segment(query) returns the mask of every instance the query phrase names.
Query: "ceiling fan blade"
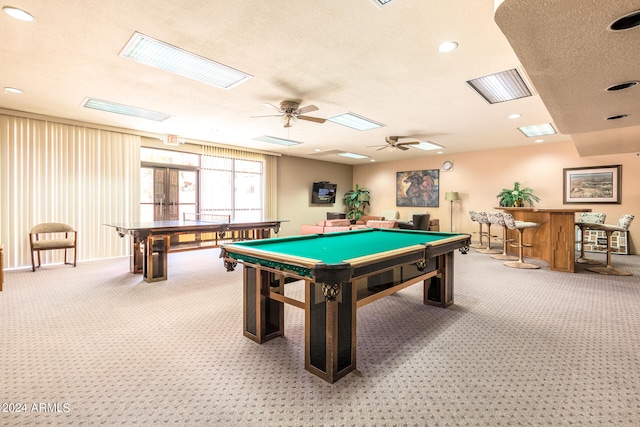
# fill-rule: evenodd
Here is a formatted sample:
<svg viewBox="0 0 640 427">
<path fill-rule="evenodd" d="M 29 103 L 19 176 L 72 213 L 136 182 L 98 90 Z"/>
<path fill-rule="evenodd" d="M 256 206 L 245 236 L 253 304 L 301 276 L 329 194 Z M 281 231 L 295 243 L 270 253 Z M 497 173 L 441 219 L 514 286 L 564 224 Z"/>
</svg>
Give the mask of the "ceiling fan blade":
<svg viewBox="0 0 640 427">
<path fill-rule="evenodd" d="M 275 105 L 265 102 L 263 102 L 262 105 L 273 108 L 274 109 L 282 113 L 284 113 L 285 112 L 281 110 L 281 108 L 275 106 Z"/>
<path fill-rule="evenodd" d="M 380 148 L 375 151 L 379 151 L 384 150 L 389 148 L 389 146 L 384 146 Z"/>
<path fill-rule="evenodd" d="M 397 143 L 396 146 L 411 145 L 416 145 L 420 144 L 420 141 L 407 141 L 409 142 L 405 142 Z"/>
<path fill-rule="evenodd" d="M 326 119 L 299 115 L 301 116 L 298 116 L 299 119 L 304 120 L 310 121 L 318 123 L 323 123 L 327 120 Z"/>
<path fill-rule="evenodd" d="M 306 106 L 301 108 L 297 110 L 298 115 L 299 114 L 303 114 L 314 111 L 317 111 L 318 109 L 319 108 L 314 105 L 308 105 Z"/>
<path fill-rule="evenodd" d="M 409 147 L 404 146 L 400 144 L 397 144 L 395 147 L 403 151 L 409 150 Z"/>
</svg>

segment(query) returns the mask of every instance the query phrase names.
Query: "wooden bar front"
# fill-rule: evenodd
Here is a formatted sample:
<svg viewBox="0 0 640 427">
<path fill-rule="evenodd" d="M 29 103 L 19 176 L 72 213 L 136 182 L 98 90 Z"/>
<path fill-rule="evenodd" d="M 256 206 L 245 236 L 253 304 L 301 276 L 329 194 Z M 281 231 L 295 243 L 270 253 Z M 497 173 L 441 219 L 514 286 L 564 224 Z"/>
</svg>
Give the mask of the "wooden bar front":
<svg viewBox="0 0 640 427">
<path fill-rule="evenodd" d="M 524 242 L 534 246 L 524 248 L 524 257 L 538 259 L 548 262 L 550 270 L 569 272 L 575 272 L 575 213 L 580 212 L 588 212 L 592 209 L 556 209 L 513 207 L 498 207 L 498 209 L 513 215 L 515 220 L 533 222 L 541 224 L 540 228 L 529 228 L 524 231 Z M 509 229 L 508 238 L 518 240 L 517 235 L 515 231 Z M 517 256 L 517 248 L 510 247 L 509 252 Z"/>
</svg>

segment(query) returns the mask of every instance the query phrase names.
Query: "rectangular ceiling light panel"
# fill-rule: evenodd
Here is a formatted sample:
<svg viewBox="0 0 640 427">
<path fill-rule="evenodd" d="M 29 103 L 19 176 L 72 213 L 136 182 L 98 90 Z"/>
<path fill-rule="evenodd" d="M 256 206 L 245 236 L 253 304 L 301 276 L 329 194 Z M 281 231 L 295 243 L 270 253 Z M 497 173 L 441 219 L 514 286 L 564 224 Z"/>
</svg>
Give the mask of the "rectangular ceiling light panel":
<svg viewBox="0 0 640 427">
<path fill-rule="evenodd" d="M 371 0 L 371 2 L 379 8 L 381 8 L 391 2 L 393 0 Z"/>
<path fill-rule="evenodd" d="M 160 122 L 172 117 L 172 116 L 168 114 L 145 109 L 112 102 L 108 101 L 91 98 L 85 98 L 81 106 L 97 110 L 141 118 L 152 120 Z"/>
<path fill-rule="evenodd" d="M 287 146 L 292 146 L 302 144 L 302 142 L 275 137 L 265 135 L 263 136 L 254 138 L 254 140 L 280 145 Z"/>
<path fill-rule="evenodd" d="M 135 32 L 119 55 L 153 67 L 167 71 L 198 81 L 221 88 L 229 89 L 253 77 L 248 74 L 211 60 L 189 52 L 142 34 Z"/>
<path fill-rule="evenodd" d="M 555 129 L 552 124 L 548 123 L 544 124 L 534 125 L 523 127 L 518 128 L 525 136 L 530 137 L 535 137 L 547 135 L 552 135 L 557 133 Z"/>
<path fill-rule="evenodd" d="M 441 149 L 444 147 L 442 146 L 429 141 L 423 141 L 418 144 L 409 146 L 415 148 L 422 149 L 420 150 L 428 151 L 437 149 Z"/>
<path fill-rule="evenodd" d="M 326 119 L 333 122 L 339 124 L 359 130 L 368 130 L 386 126 L 382 124 L 350 112 L 348 112 Z"/>
<path fill-rule="evenodd" d="M 467 84 L 473 89 L 489 103 L 493 104 L 517 99 L 525 97 L 532 96 L 532 92 L 527 85 L 517 69 L 509 70 L 474 79 L 467 81 Z"/>
<path fill-rule="evenodd" d="M 337 155 L 349 158 L 358 159 L 364 159 L 369 157 L 367 156 L 354 153 L 346 152 L 342 152 L 344 153 L 340 153 Z"/>
</svg>

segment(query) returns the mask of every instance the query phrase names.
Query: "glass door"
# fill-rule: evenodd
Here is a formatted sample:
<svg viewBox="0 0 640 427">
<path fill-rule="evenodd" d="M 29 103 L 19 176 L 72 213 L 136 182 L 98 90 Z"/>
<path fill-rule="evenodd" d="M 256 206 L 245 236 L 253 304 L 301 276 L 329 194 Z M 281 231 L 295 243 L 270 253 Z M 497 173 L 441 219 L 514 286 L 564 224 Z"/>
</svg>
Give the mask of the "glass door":
<svg viewBox="0 0 640 427">
<path fill-rule="evenodd" d="M 197 209 L 197 171 L 184 169 L 160 167 L 141 167 L 141 222 L 176 220 L 182 219 L 184 213 L 195 213 Z"/>
</svg>

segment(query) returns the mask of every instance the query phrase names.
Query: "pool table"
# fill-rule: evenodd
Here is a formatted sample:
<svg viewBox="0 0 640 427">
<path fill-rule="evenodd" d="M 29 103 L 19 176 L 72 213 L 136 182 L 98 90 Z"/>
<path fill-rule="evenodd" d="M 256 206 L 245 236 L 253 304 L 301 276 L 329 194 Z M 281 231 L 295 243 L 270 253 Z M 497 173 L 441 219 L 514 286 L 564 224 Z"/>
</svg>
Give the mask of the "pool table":
<svg viewBox="0 0 640 427">
<path fill-rule="evenodd" d="M 305 309 L 305 368 L 326 381 L 333 383 L 356 368 L 356 309 L 419 282 L 424 282 L 424 304 L 446 307 L 453 303 L 454 278 L 454 255 L 456 250 L 466 254 L 470 243 L 470 235 L 466 234 L 394 229 L 365 229 L 349 231 L 249 241 L 222 245 L 221 254 L 228 272 L 234 270 L 238 262 L 244 265 L 243 278 L 243 334 L 260 344 L 284 334 L 284 303 Z M 294 298 L 284 289 L 295 284 L 303 288 L 304 298 Z"/>
</svg>

